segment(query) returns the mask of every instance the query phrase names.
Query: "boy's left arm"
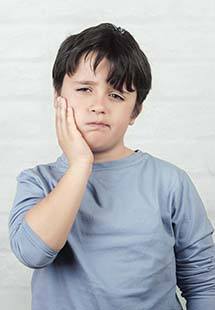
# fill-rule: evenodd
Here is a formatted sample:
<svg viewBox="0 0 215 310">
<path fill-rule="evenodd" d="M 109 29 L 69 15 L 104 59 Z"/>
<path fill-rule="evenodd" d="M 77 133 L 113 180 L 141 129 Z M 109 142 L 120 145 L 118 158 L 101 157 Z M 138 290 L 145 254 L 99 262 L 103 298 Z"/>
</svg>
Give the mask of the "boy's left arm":
<svg viewBox="0 0 215 310">
<path fill-rule="evenodd" d="M 206 210 L 194 184 L 188 174 L 182 169 L 180 171 L 180 180 L 172 194 L 172 222 L 175 238 L 175 247 L 176 269 L 177 285 L 182 292 L 181 296 L 186 299 L 187 310 L 215 310 L 215 244 L 212 237 L 214 229 L 207 215 Z"/>
</svg>

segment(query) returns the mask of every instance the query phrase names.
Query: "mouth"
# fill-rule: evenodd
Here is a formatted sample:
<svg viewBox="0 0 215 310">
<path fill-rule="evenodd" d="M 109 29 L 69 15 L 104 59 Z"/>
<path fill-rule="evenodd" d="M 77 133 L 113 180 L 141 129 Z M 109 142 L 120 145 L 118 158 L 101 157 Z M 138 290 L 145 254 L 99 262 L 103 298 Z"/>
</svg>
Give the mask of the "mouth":
<svg viewBox="0 0 215 310">
<path fill-rule="evenodd" d="M 92 123 L 88 123 L 86 124 L 93 128 L 106 128 L 111 127 L 107 124 L 103 123 L 99 123 L 91 122 Z"/>
</svg>

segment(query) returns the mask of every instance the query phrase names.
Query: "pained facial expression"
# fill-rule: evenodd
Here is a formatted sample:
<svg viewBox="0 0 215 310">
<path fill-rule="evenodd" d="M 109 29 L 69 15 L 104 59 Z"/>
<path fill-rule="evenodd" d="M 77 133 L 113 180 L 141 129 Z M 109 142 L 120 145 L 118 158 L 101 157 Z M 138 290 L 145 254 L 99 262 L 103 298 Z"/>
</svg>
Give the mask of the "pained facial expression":
<svg viewBox="0 0 215 310">
<path fill-rule="evenodd" d="M 123 138 L 129 124 L 133 124 L 135 120 L 130 118 L 133 110 L 136 98 L 136 92 L 131 92 L 121 93 L 113 88 L 111 85 L 106 83 L 106 79 L 109 68 L 109 61 L 104 57 L 96 69 L 96 73 L 93 72 L 91 61 L 91 56 L 94 62 L 95 54 L 90 53 L 84 62 L 84 55 L 80 60 L 77 70 L 74 75 L 69 77 L 66 73 L 64 77 L 63 83 L 61 91 L 61 96 L 67 99 L 68 102 L 74 109 L 76 125 L 90 146 L 91 150 L 97 152 L 123 145 Z M 86 123 L 97 121 L 109 124 L 109 127 L 99 128 L 94 128 Z M 81 83 L 77 81 L 93 81 L 93 84 L 87 82 Z M 125 86 L 123 91 L 126 91 Z"/>
</svg>

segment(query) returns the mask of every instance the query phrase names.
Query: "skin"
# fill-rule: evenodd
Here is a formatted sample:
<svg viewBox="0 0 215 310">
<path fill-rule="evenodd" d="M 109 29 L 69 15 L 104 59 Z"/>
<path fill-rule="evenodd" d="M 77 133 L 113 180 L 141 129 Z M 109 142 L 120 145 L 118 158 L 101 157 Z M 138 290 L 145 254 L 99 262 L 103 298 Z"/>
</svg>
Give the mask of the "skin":
<svg viewBox="0 0 215 310">
<path fill-rule="evenodd" d="M 135 104 L 136 96 L 136 91 L 123 94 L 116 90 L 110 85 L 106 83 L 106 79 L 109 68 L 109 61 L 104 57 L 96 69 L 95 75 L 92 68 L 92 61 L 94 62 L 95 55 L 91 51 L 85 62 L 82 55 L 76 71 L 74 75 L 70 76 L 66 74 L 63 81 L 60 96 L 66 99 L 69 105 L 73 107 L 76 125 L 89 146 L 94 156 L 94 163 L 120 159 L 128 156 L 135 152 L 124 145 L 124 136 L 129 125 L 133 125 L 135 120 L 131 118 L 131 115 Z M 94 129 L 85 123 L 97 121 L 108 123 L 110 126 L 103 129 Z M 96 82 L 96 85 L 84 84 L 78 84 L 74 82 L 79 80 L 88 80 Z M 126 90 L 125 85 L 123 90 Z"/>
</svg>

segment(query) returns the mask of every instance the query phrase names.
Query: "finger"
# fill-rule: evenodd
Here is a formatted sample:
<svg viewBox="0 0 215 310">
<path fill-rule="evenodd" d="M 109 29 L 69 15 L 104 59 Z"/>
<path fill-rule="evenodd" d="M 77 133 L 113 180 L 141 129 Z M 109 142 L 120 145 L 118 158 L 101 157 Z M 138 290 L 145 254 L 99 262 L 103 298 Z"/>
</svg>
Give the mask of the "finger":
<svg viewBox="0 0 215 310">
<path fill-rule="evenodd" d="M 75 118 L 74 111 L 73 107 L 69 104 L 67 106 L 67 119 L 68 127 L 72 129 L 75 129 L 76 127 Z"/>
<path fill-rule="evenodd" d="M 68 133 L 67 125 L 66 120 L 66 106 L 67 104 L 64 98 L 62 97 L 60 97 L 60 115 L 61 123 L 60 121 L 62 133 L 64 137 L 66 137 Z"/>
<path fill-rule="evenodd" d="M 68 101 L 66 97 L 65 99 L 67 103 L 67 111 L 66 118 L 68 131 L 71 133 L 75 133 L 77 130 L 77 124 L 76 124 L 74 108 L 72 106 Z"/>
<path fill-rule="evenodd" d="M 62 140 L 62 133 L 60 112 L 60 102 L 58 97 L 56 101 L 57 106 L 56 111 L 56 131 L 59 142 L 60 141 Z"/>
<path fill-rule="evenodd" d="M 56 91 L 54 91 L 54 108 L 57 108 L 57 100 L 58 96 Z"/>
</svg>

